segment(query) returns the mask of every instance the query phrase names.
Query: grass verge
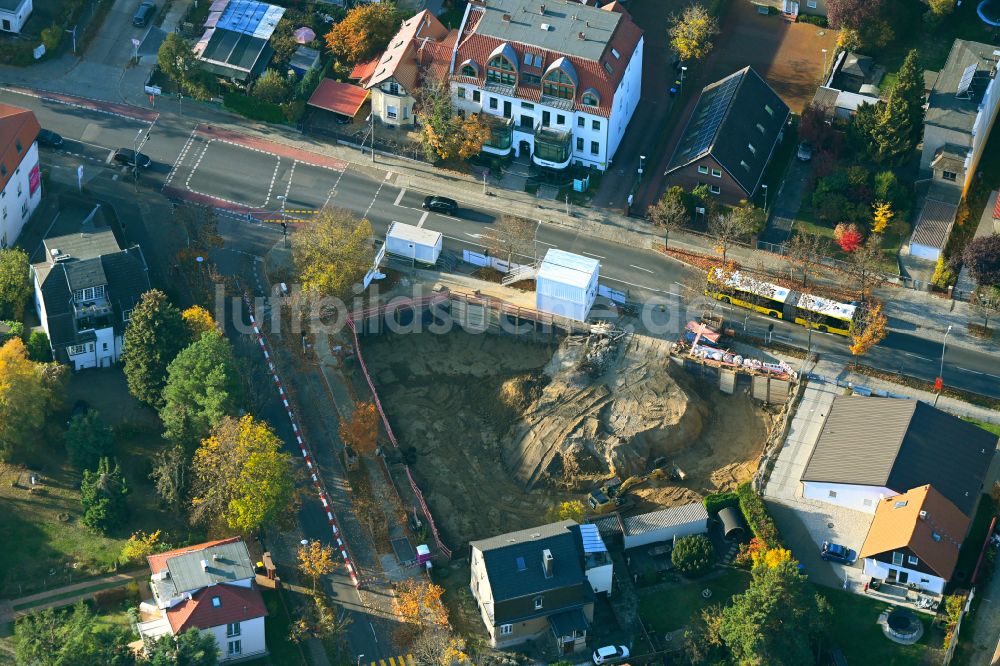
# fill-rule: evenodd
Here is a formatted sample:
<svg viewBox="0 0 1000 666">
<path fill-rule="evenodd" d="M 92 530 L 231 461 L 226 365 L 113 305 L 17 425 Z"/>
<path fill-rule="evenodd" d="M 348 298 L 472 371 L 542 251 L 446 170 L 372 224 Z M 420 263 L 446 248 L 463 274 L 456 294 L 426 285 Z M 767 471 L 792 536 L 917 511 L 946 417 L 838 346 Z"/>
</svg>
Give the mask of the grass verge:
<svg viewBox="0 0 1000 666">
<path fill-rule="evenodd" d="M 644 621 L 659 633 L 668 633 L 685 627 L 704 609 L 713 604 L 727 605 L 734 595 L 741 593 L 749 587 L 750 573 L 737 569 L 726 569 L 718 577 L 707 580 L 696 581 L 668 588 L 640 598 L 639 611 Z M 704 589 L 711 589 L 712 595 L 707 599 L 701 595 Z"/>
</svg>

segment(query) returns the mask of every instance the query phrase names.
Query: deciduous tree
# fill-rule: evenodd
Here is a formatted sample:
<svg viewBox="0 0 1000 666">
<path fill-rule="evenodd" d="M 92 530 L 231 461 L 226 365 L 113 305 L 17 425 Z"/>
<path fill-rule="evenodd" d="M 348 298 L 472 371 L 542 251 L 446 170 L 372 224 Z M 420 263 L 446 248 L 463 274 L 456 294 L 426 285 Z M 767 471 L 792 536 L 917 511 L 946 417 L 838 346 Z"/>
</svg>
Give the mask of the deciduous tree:
<svg viewBox="0 0 1000 666">
<path fill-rule="evenodd" d="M 827 17 L 831 28 L 838 29 L 845 28 L 860 32 L 866 24 L 881 16 L 883 0 L 829 0 L 827 4 Z"/>
<path fill-rule="evenodd" d="M 441 586 L 421 579 L 406 579 L 396 584 L 393 606 L 395 612 L 403 622 L 410 624 L 443 627 L 448 627 L 448 613 L 442 601 L 444 590 Z"/>
<path fill-rule="evenodd" d="M 182 312 L 182 318 L 187 326 L 192 340 L 198 340 L 204 332 L 219 332 L 220 328 L 212 316 L 210 312 L 201 306 L 196 305 L 187 309 Z"/>
<path fill-rule="evenodd" d="M 673 231 L 679 231 L 687 225 L 691 218 L 690 212 L 683 189 L 678 186 L 669 187 L 656 203 L 647 209 L 647 219 L 656 226 L 663 230 L 665 248 L 669 242 L 669 234 Z"/>
<path fill-rule="evenodd" d="M 873 205 L 873 216 L 872 231 L 877 234 L 883 233 L 894 215 L 889 203 L 882 201 L 876 201 Z"/>
<path fill-rule="evenodd" d="M 28 360 L 26 348 L 20 338 L 13 338 L 0 347 L 0 458 L 9 459 L 16 456 L 30 453 L 41 441 L 42 431 L 39 425 L 45 422 L 46 416 L 62 401 L 65 373 L 59 369 L 66 367 L 55 364 L 42 364 Z"/>
<path fill-rule="evenodd" d="M 181 85 L 189 83 L 191 76 L 197 69 L 198 65 L 197 60 L 190 45 L 178 32 L 169 32 L 160 46 L 157 55 L 157 63 L 161 71 L 174 82 Z"/>
<path fill-rule="evenodd" d="M 489 250 L 493 255 L 505 261 L 510 267 L 515 261 L 515 257 L 523 257 L 532 255 L 537 222 L 516 215 L 503 214 L 492 230 L 487 242 Z"/>
<path fill-rule="evenodd" d="M 338 297 L 346 302 L 350 299 L 352 286 L 360 282 L 373 263 L 372 229 L 368 219 L 359 219 L 347 210 L 324 208 L 315 215 L 308 224 L 294 234 L 291 239 L 293 260 L 303 291 L 317 297 Z"/>
<path fill-rule="evenodd" d="M 144 294 L 140 302 L 133 310 L 125 332 L 123 345 L 124 371 L 131 394 L 145 404 L 158 408 L 164 406 L 162 392 L 166 382 L 168 365 L 190 340 L 186 326 L 179 311 L 161 290 L 152 290 Z"/>
<path fill-rule="evenodd" d="M 71 419 L 64 440 L 69 462 L 78 469 L 95 469 L 101 458 L 112 456 L 114 452 L 114 435 L 112 430 L 100 417 L 97 411 L 90 409 L 84 414 L 78 414 Z"/>
<path fill-rule="evenodd" d="M 168 377 L 163 393 L 164 405 L 159 414 L 165 428 L 166 437 L 176 443 L 193 447 L 227 416 L 233 414 L 242 403 L 242 386 L 231 344 L 216 330 L 203 333 L 201 337 L 180 352 L 168 367 Z"/>
<path fill-rule="evenodd" d="M 27 253 L 18 247 L 9 249 L 0 249 L 0 320 L 7 319 L 19 321 L 23 318 L 25 306 L 32 294 L 32 288 L 30 274 L 30 266 Z"/>
<path fill-rule="evenodd" d="M 887 318 L 882 310 L 882 304 L 876 300 L 864 304 L 860 313 L 855 318 L 850 330 L 851 340 L 850 350 L 854 356 L 862 356 L 887 336 Z"/>
<path fill-rule="evenodd" d="M 149 556 L 157 552 L 160 546 L 159 538 L 161 534 L 161 530 L 157 530 L 149 534 L 142 531 L 134 532 L 123 546 L 118 559 L 121 564 L 135 564 L 142 563 Z"/>
<path fill-rule="evenodd" d="M 256 531 L 269 522 L 285 518 L 293 511 L 295 503 L 295 487 L 290 455 L 282 451 L 282 443 L 266 423 L 255 421 L 250 415 L 239 419 L 227 418 L 214 428 L 212 435 L 202 442 L 195 454 L 193 463 L 194 481 L 191 517 L 195 522 L 217 526 L 221 525 L 245 533 Z"/>
<path fill-rule="evenodd" d="M 971 301 L 974 310 L 984 319 L 983 328 L 989 330 L 989 318 L 1000 313 L 1000 287 L 991 287 L 979 285 L 976 289 L 973 294 Z"/>
<path fill-rule="evenodd" d="M 127 496 L 130 490 L 117 461 L 112 468 L 110 458 L 100 458 L 96 471 L 85 470 L 81 483 L 81 502 L 84 511 L 81 523 L 99 533 L 106 534 L 123 526 L 129 515 Z"/>
<path fill-rule="evenodd" d="M 454 666 L 468 663 L 465 640 L 445 627 L 430 627 L 423 630 L 414 641 L 410 648 L 415 663 L 419 666 Z"/>
<path fill-rule="evenodd" d="M 325 545 L 317 540 L 313 540 L 309 544 L 300 546 L 297 551 L 298 567 L 300 572 L 312 581 L 312 591 L 315 596 L 319 579 L 335 570 L 336 564 L 334 549 L 329 545 Z"/>
<path fill-rule="evenodd" d="M 254 97 L 273 104 L 280 104 L 286 102 L 290 96 L 292 91 L 287 78 L 274 69 L 267 69 L 257 80 L 253 86 L 253 93 Z"/>
<path fill-rule="evenodd" d="M 851 223 L 840 223 L 835 227 L 834 236 L 837 243 L 845 252 L 855 252 L 862 244 L 862 235 L 855 225 Z"/>
<path fill-rule="evenodd" d="M 827 239 L 817 235 L 801 232 L 797 232 L 792 238 L 788 246 L 788 255 L 791 260 L 799 265 L 802 271 L 802 287 L 806 286 L 808 282 L 808 277 L 813 266 L 817 265 L 821 259 L 829 250 L 829 243 Z"/>
<path fill-rule="evenodd" d="M 325 37 L 327 48 L 340 59 L 352 65 L 381 51 L 388 45 L 389 41 L 399 28 L 400 18 L 394 3 L 362 3 L 350 10 L 343 19 L 335 25 Z"/>
<path fill-rule="evenodd" d="M 136 663 L 136 658 L 127 645 L 132 633 L 126 629 L 97 623 L 95 616 L 81 600 L 71 609 L 48 609 L 28 614 L 18 619 L 12 639 L 16 664 L 36 666 L 130 666 Z"/>
<path fill-rule="evenodd" d="M 426 158 L 433 162 L 461 159 L 467 159 L 479 153 L 486 142 L 491 138 L 492 130 L 478 114 L 471 114 L 464 118 L 456 114 L 451 97 L 451 90 L 447 81 L 435 80 L 426 80 L 417 92 L 418 107 L 421 115 L 421 142 Z"/>
<path fill-rule="evenodd" d="M 145 645 L 146 655 L 142 663 L 151 666 L 216 666 L 219 662 L 219 646 L 214 634 L 208 631 L 203 632 L 196 628 L 191 628 L 175 636 L 168 633 L 155 640 L 147 640 Z"/>
<path fill-rule="evenodd" d="M 343 442 L 363 454 L 373 454 L 376 448 L 378 432 L 378 413 L 374 404 L 370 402 L 359 401 L 355 403 L 354 410 L 350 419 L 346 421 L 342 421 L 340 427 L 340 435 Z"/>
<path fill-rule="evenodd" d="M 962 260 L 969 270 L 973 278 L 979 285 L 990 286 L 1000 285 L 1000 233 L 983 237 L 975 238 L 966 245 L 962 255 Z"/>
<path fill-rule="evenodd" d="M 560 503 L 550 508 L 547 513 L 546 517 L 549 522 L 554 522 L 566 520 L 572 520 L 581 523 L 586 515 L 586 508 L 582 501 L 576 500 L 569 500 Z"/>
<path fill-rule="evenodd" d="M 886 280 L 882 268 L 884 259 L 880 239 L 877 235 L 872 235 L 861 245 L 852 252 L 848 260 L 848 271 L 852 275 L 863 298 L 867 298 L 873 289 L 881 285 Z"/>
<path fill-rule="evenodd" d="M 731 210 L 711 216 L 708 225 L 708 231 L 714 242 L 717 253 L 721 251 L 723 264 L 727 261 L 727 251 L 740 240 L 748 236 L 753 231 L 748 225 L 748 217 Z"/>
<path fill-rule="evenodd" d="M 345 615 L 340 619 L 335 609 L 330 606 L 323 595 L 314 593 L 310 602 L 299 609 L 296 619 L 291 623 L 289 639 L 298 644 L 309 639 L 332 640 L 336 642 L 338 638 L 343 636 L 351 621 L 350 616 Z"/>
<path fill-rule="evenodd" d="M 717 19 L 711 15 L 706 7 L 700 4 L 690 4 L 679 15 L 675 14 L 669 18 L 670 25 L 668 32 L 672 49 L 685 61 L 696 61 L 705 58 L 713 47 L 713 39 L 720 31 Z"/>
<path fill-rule="evenodd" d="M 218 231 L 218 219 L 214 210 L 204 206 L 198 206 L 191 204 L 182 204 L 176 206 L 172 214 L 173 222 L 183 228 L 186 234 L 187 246 L 192 252 L 205 254 L 212 249 L 223 247 L 224 241 Z"/>
<path fill-rule="evenodd" d="M 36 362 L 47 363 L 53 361 L 52 357 L 51 348 L 48 336 L 41 330 L 34 330 L 30 334 L 26 344 L 27 353 L 30 359 Z"/>
</svg>

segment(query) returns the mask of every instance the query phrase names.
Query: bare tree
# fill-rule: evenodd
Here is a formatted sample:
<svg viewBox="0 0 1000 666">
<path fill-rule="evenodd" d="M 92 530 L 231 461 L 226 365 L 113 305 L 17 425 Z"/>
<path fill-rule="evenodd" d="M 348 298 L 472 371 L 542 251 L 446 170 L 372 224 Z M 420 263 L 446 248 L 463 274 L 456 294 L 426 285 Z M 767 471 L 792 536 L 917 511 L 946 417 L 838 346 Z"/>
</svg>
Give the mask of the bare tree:
<svg viewBox="0 0 1000 666">
<path fill-rule="evenodd" d="M 726 263 L 728 250 L 741 239 L 753 232 L 749 227 L 747 217 L 731 210 L 722 212 L 711 217 L 708 224 L 708 232 L 715 242 L 717 251 L 721 250 L 723 263 Z"/>
<path fill-rule="evenodd" d="M 803 233 L 797 233 L 791 240 L 788 246 L 788 255 L 791 260 L 799 265 L 802 271 L 802 287 L 806 286 L 808 282 L 808 277 L 813 266 L 817 265 L 821 259 L 828 251 L 829 241 L 821 236 Z"/>
<path fill-rule="evenodd" d="M 863 299 L 867 299 L 871 294 L 872 290 L 885 282 L 885 276 L 882 271 L 883 259 L 883 254 L 880 243 L 880 236 L 872 234 L 863 245 L 850 254 L 849 263 L 849 271 L 857 284 Z"/>
<path fill-rule="evenodd" d="M 975 311 L 984 318 L 983 328 L 989 331 L 989 318 L 1000 313 L 1000 287 L 994 286 L 993 287 L 980 285 L 976 289 L 972 296 L 971 303 Z"/>
<path fill-rule="evenodd" d="M 655 204 L 649 207 L 647 211 L 647 218 L 656 226 L 663 229 L 665 249 L 668 245 L 670 232 L 683 229 L 690 220 L 690 213 L 684 199 L 684 193 L 681 187 L 675 186 L 668 189 Z"/>
<path fill-rule="evenodd" d="M 535 235 L 536 222 L 523 218 L 511 215 L 503 215 L 493 229 L 488 241 L 488 248 L 494 255 L 508 262 L 508 270 L 516 255 L 530 256 L 533 246 Z"/>
<path fill-rule="evenodd" d="M 166 504 L 176 509 L 183 506 L 186 498 L 188 487 L 187 473 L 189 461 L 182 446 L 175 446 L 156 454 L 152 471 L 149 476 L 154 482 L 157 493 Z"/>
</svg>

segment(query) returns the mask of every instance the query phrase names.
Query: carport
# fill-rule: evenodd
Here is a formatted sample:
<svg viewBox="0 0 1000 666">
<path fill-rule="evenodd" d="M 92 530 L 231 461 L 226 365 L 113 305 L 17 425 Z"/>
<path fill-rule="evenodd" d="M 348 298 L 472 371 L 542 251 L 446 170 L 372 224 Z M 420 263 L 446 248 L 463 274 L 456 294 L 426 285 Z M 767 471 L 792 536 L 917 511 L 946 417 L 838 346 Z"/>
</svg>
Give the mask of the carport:
<svg viewBox="0 0 1000 666">
<path fill-rule="evenodd" d="M 363 104 L 367 100 L 369 92 L 357 85 L 339 82 L 328 78 L 322 80 L 306 104 L 310 106 L 327 111 L 347 120 L 353 119 L 357 114 Z"/>
</svg>

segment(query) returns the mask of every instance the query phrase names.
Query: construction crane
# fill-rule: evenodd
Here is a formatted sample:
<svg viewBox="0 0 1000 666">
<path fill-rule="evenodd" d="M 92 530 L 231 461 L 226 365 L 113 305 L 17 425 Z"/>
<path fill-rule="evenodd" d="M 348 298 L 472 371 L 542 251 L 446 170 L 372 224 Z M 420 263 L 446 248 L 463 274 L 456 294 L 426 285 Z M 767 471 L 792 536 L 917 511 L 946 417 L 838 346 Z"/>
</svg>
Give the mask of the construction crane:
<svg viewBox="0 0 1000 666">
<path fill-rule="evenodd" d="M 668 464 L 665 458 L 657 458 L 651 471 L 644 474 L 629 477 L 622 481 L 614 477 L 597 489 L 590 492 L 587 501 L 592 510 L 598 514 L 604 514 L 616 510 L 621 510 L 628 507 L 631 501 L 628 495 L 628 491 L 652 479 L 657 479 L 669 476 L 672 480 L 683 481 L 687 475 L 675 464 L 668 465 L 671 469 L 667 469 Z"/>
</svg>

